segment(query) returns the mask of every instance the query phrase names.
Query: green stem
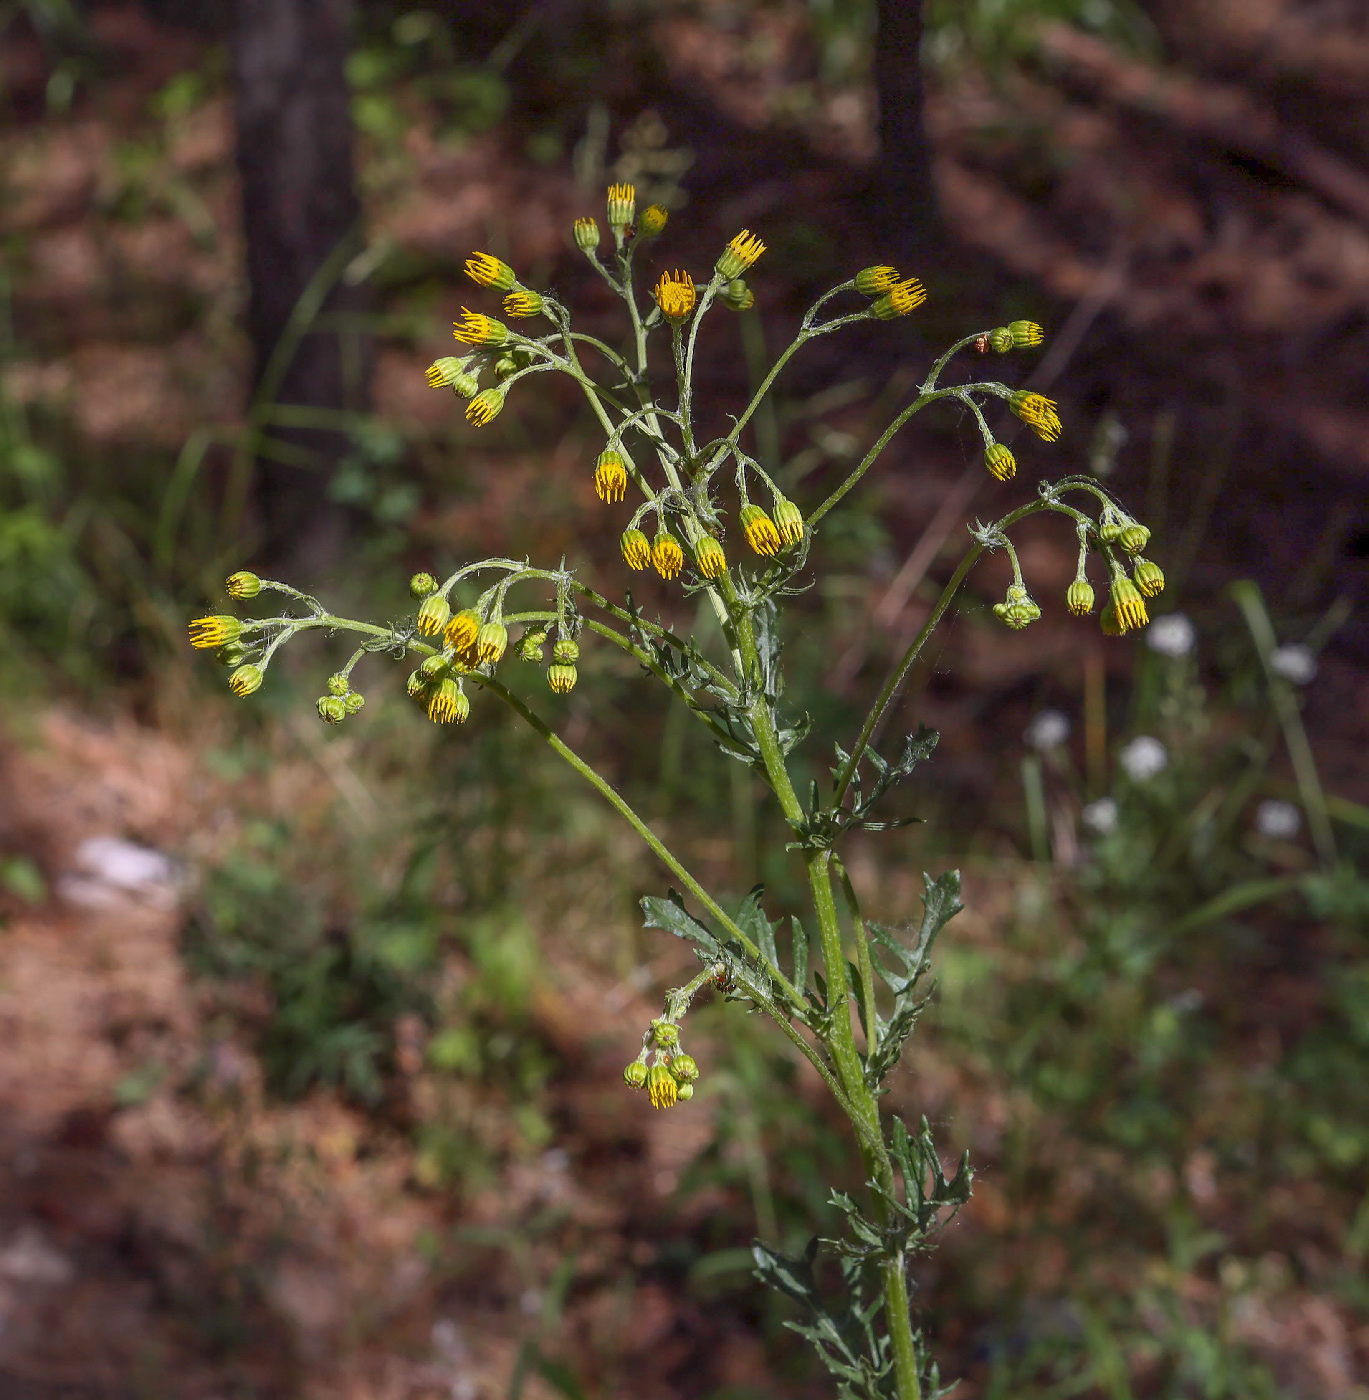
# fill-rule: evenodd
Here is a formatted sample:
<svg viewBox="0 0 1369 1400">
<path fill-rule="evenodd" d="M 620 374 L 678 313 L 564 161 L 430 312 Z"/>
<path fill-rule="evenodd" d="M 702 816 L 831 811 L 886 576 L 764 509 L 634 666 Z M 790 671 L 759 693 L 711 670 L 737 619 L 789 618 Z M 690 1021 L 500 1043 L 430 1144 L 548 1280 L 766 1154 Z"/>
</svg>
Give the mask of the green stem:
<svg viewBox="0 0 1369 1400">
<path fill-rule="evenodd" d="M 716 920 L 761 965 L 771 968 L 771 974 L 797 1008 L 804 1005 L 802 999 L 781 972 L 766 962 L 758 946 L 721 907 L 655 834 L 645 822 L 607 780 L 565 743 L 538 715 L 494 677 L 478 675 L 471 678 L 504 701 L 566 762 L 599 792 L 612 807 L 621 815 L 661 861 Z"/>
<path fill-rule="evenodd" d="M 895 1191 L 894 1171 L 883 1137 L 878 1101 L 867 1082 L 851 1025 L 850 996 L 840 925 L 832 889 L 829 851 L 819 850 L 808 854 L 807 871 L 819 932 L 827 984 L 829 1021 L 822 1038 L 843 1092 L 838 1098 L 852 1125 L 869 1176 L 891 1197 Z M 898 1400 L 921 1400 L 921 1389 L 902 1253 L 881 1267 L 886 1324 L 893 1347 Z M 802 819 L 802 809 L 789 776 L 768 703 L 758 689 L 749 714 L 766 773 L 786 818 L 792 822 Z M 750 618 L 745 609 L 735 609 L 736 631 L 744 678 L 759 677 L 759 655 Z M 870 1192 L 870 1207 L 877 1221 L 887 1223 L 888 1208 L 880 1194 Z"/>
</svg>

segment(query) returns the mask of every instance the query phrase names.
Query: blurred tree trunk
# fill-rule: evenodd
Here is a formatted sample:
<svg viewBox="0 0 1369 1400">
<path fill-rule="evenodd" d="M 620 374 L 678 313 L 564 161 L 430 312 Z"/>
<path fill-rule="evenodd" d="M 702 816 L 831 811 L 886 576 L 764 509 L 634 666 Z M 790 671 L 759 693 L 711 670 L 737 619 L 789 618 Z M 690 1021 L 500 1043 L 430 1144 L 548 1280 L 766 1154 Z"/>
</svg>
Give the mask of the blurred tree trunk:
<svg viewBox="0 0 1369 1400">
<path fill-rule="evenodd" d="M 278 403 L 328 411 L 363 410 L 367 406 L 371 352 L 365 337 L 328 328 L 310 330 L 317 317 L 291 319 L 307 290 L 326 291 L 316 313 L 323 318 L 365 309 L 364 290 L 347 286 L 338 276 L 349 255 L 361 247 L 346 66 L 351 40 L 352 0 L 236 0 L 232 43 L 236 86 L 237 160 L 242 183 L 243 222 L 250 293 L 248 325 L 255 355 L 254 390 Z M 327 480 L 349 445 L 346 433 L 330 426 L 270 427 L 271 445 L 258 464 L 258 504 L 266 527 L 268 552 L 323 566 L 341 543 L 345 516 L 326 499 Z"/>
<path fill-rule="evenodd" d="M 874 69 L 879 111 L 878 126 L 880 157 L 878 176 L 882 211 L 889 224 L 892 248 L 898 256 L 924 254 L 933 238 L 937 221 L 930 152 L 924 123 L 924 87 L 921 57 L 923 30 L 923 0 L 877 0 L 877 30 Z"/>
</svg>

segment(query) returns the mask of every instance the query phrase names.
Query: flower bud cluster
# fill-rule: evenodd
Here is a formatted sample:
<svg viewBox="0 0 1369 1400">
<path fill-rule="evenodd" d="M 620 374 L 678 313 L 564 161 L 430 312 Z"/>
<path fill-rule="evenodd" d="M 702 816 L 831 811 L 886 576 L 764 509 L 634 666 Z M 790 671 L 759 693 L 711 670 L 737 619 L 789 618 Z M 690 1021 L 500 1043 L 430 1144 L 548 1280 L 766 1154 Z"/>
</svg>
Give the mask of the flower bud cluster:
<svg viewBox="0 0 1369 1400">
<path fill-rule="evenodd" d="M 653 1020 L 643 1040 L 643 1046 L 637 1058 L 626 1066 L 623 1073 L 624 1081 L 630 1088 L 647 1090 L 651 1105 L 659 1110 L 692 1099 L 699 1071 L 696 1061 L 682 1049 L 678 1024 L 664 1017 Z"/>
</svg>

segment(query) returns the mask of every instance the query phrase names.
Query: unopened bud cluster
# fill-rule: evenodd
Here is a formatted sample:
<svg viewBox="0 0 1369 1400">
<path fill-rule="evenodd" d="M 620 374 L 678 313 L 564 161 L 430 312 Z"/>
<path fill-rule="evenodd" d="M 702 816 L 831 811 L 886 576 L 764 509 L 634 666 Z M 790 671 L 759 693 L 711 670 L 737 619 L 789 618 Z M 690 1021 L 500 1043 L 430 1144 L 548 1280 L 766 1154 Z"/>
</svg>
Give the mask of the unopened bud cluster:
<svg viewBox="0 0 1369 1400">
<path fill-rule="evenodd" d="M 643 1040 L 642 1049 L 637 1058 L 624 1067 L 623 1077 L 626 1084 L 633 1089 L 646 1089 L 652 1106 L 660 1110 L 692 1099 L 700 1071 L 694 1058 L 682 1050 L 678 1025 L 664 1017 L 653 1020 Z"/>
</svg>

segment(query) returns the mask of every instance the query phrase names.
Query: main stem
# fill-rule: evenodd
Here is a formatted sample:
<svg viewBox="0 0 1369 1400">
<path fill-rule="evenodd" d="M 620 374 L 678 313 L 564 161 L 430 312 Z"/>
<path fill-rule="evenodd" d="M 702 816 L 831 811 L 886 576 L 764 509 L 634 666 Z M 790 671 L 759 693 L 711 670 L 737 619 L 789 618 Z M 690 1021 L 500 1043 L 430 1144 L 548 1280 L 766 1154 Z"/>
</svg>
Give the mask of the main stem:
<svg viewBox="0 0 1369 1400">
<path fill-rule="evenodd" d="M 865 1077 L 852 1028 L 845 953 L 832 885 L 829 850 L 810 852 L 806 862 L 826 973 L 832 1028 L 823 1039 L 848 1102 L 843 1105 L 851 1121 L 868 1175 L 891 1197 L 895 1191 L 894 1171 L 884 1140 L 878 1101 Z M 728 601 L 734 611 L 738 649 L 755 695 L 749 714 L 766 772 L 786 819 L 796 823 L 804 815 L 787 770 L 772 715 L 759 685 L 760 659 L 751 619 L 729 586 Z M 894 1353 L 898 1400 L 921 1400 L 922 1393 L 911 1316 L 904 1257 L 901 1251 L 881 1268 L 885 1318 Z M 887 1224 L 887 1205 L 879 1194 L 870 1192 L 870 1206 L 877 1223 Z"/>
</svg>

